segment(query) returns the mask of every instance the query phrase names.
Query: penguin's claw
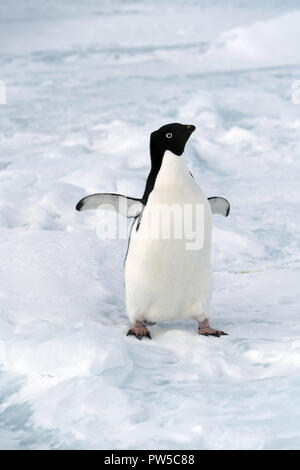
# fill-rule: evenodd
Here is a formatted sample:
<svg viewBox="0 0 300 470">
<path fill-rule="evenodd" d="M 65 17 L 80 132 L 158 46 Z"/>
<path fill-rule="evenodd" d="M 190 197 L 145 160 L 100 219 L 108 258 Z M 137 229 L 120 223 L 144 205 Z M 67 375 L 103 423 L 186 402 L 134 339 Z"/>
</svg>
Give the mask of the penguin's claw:
<svg viewBox="0 0 300 470">
<path fill-rule="evenodd" d="M 219 337 L 225 335 L 229 335 L 223 331 L 214 329 L 209 327 L 207 328 L 200 328 L 198 329 L 198 333 L 199 335 L 210 336 Z"/>
<path fill-rule="evenodd" d="M 152 322 L 145 320 L 143 322 L 146 327 L 148 326 L 152 326 L 157 324 L 154 322 Z"/>
<path fill-rule="evenodd" d="M 146 338 L 152 339 L 152 338 L 149 331 L 145 326 L 143 330 L 142 328 L 133 326 L 134 327 L 130 328 L 127 334 L 127 336 L 133 335 L 134 336 L 139 340 L 142 340 L 143 337 L 148 337 Z"/>
</svg>

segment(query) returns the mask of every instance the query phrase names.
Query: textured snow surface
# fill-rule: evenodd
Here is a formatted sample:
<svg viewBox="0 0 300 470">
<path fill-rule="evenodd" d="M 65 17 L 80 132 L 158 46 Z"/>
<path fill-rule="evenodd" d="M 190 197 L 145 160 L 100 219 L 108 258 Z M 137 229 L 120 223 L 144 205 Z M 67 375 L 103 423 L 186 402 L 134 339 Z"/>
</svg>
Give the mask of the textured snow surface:
<svg viewBox="0 0 300 470">
<path fill-rule="evenodd" d="M 299 250 L 300 107 L 291 102 L 292 81 L 300 79 L 300 4 L 296 1 L 112 1 L 87 1 L 2 0 L 0 7 L 0 79 L 6 82 L 7 104 L 0 107 L 0 448 L 29 449 L 67 448 L 267 449 L 300 449 L 300 331 Z M 229 218 L 214 217 L 214 287 L 212 325 L 229 333 L 225 338 L 198 337 L 193 322 L 177 322 L 151 327 L 153 339 L 139 342 L 126 336 L 128 327 L 123 288 L 123 264 L 127 240 L 98 240 L 95 228 L 104 221 L 95 213 L 75 213 L 75 204 L 82 196 L 99 191 L 121 192 L 138 198 L 142 194 L 149 166 L 148 133 L 167 122 L 194 123 L 197 127 L 185 151 L 192 172 L 207 196 L 222 195 L 231 201 L 232 211 Z"/>
</svg>

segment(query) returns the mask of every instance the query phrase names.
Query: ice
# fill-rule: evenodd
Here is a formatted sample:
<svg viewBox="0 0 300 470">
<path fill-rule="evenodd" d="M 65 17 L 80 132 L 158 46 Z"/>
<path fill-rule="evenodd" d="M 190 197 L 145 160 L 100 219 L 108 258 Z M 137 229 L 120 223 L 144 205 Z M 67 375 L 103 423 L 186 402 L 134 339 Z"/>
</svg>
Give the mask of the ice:
<svg viewBox="0 0 300 470">
<path fill-rule="evenodd" d="M 0 428 L 0 449 L 300 449 L 299 372 L 300 367 L 299 284 L 300 265 L 299 250 L 299 147 L 300 109 L 291 99 L 293 80 L 300 80 L 300 66 L 298 49 L 300 12 L 297 0 L 247 0 L 123 2 L 3 0 L 0 6 L 0 79 L 6 83 L 6 105 L 0 105 Z M 172 322 L 151 327 L 152 341 L 138 341 L 125 335 L 129 326 L 125 309 L 123 262 L 127 247 L 127 240 L 99 240 L 96 229 L 106 222 L 99 213 L 76 213 L 75 203 L 87 194 L 103 191 L 118 192 L 135 197 L 141 197 L 149 168 L 149 133 L 166 122 L 192 123 L 198 127 L 186 149 L 189 168 L 208 196 L 222 195 L 231 201 L 231 214 L 227 219 L 214 215 L 213 255 L 214 279 L 212 325 L 230 334 L 219 339 L 198 336 L 194 322 Z"/>
</svg>

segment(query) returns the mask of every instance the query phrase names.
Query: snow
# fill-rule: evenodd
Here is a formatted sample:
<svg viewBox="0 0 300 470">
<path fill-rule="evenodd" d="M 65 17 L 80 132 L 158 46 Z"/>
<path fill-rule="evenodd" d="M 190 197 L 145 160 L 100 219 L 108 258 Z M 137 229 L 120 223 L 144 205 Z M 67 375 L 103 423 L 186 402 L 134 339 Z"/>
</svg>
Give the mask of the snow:
<svg viewBox="0 0 300 470">
<path fill-rule="evenodd" d="M 0 260 L 0 449 L 156 449 L 300 449 L 299 404 L 300 371 L 299 280 L 300 269 L 299 238 L 300 107 L 291 101 L 292 83 L 300 78 L 300 66 L 298 49 L 300 12 L 297 0 L 182 1 L 152 2 L 38 1 L 2 0 L 0 7 L 0 79 L 6 83 L 6 105 L 0 105 Z M 126 240 L 98 240 L 97 230 L 103 222 L 100 213 L 75 213 L 75 205 L 82 196 L 97 191 L 121 192 L 138 198 L 142 194 L 149 166 L 148 142 L 150 132 L 165 123 L 174 121 L 195 124 L 197 128 L 185 150 L 191 171 L 208 196 L 220 195 L 230 199 L 232 212 L 228 219 L 214 216 L 214 287 L 212 325 L 230 334 L 219 339 L 198 336 L 193 322 L 172 322 L 151 327 L 153 341 L 139 341 L 126 336 L 128 321 L 124 305 L 123 262 L 127 246 Z"/>
</svg>

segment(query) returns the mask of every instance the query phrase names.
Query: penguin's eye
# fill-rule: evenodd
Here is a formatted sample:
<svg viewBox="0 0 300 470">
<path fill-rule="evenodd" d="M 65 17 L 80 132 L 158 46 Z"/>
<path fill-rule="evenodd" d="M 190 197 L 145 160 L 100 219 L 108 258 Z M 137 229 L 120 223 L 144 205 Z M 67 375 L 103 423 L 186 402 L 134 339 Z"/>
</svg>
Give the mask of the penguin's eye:
<svg viewBox="0 0 300 470">
<path fill-rule="evenodd" d="M 172 133 L 167 133 L 166 136 L 166 138 L 172 138 Z"/>
</svg>

